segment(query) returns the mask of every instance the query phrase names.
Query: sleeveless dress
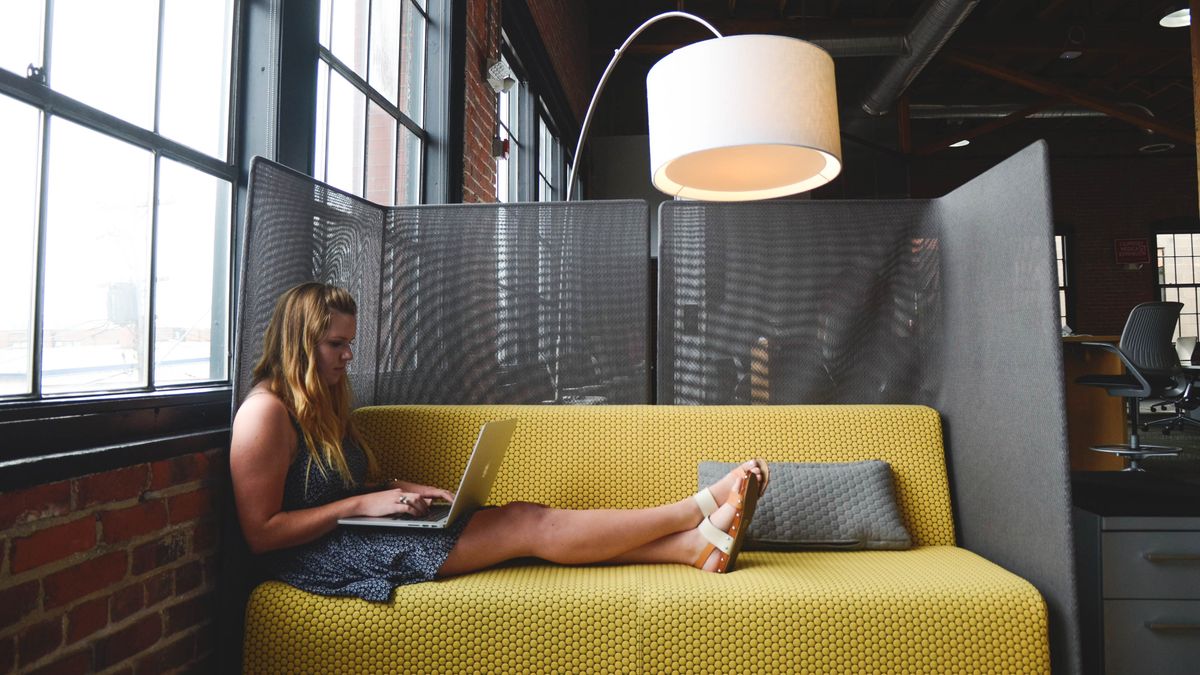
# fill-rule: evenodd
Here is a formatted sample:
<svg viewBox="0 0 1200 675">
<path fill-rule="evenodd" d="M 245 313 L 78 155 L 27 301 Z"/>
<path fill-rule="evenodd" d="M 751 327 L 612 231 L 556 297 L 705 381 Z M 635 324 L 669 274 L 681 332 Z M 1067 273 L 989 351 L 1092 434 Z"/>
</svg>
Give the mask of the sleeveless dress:
<svg viewBox="0 0 1200 675">
<path fill-rule="evenodd" d="M 464 513 L 449 527 L 442 530 L 351 526 L 338 526 L 332 531 L 309 543 L 264 554 L 261 560 L 273 578 L 312 593 L 329 596 L 353 596 L 372 601 L 388 601 L 396 586 L 433 580 L 473 514 Z M 359 488 L 345 486 L 337 473 L 328 469 L 325 476 L 312 461 L 302 433 L 297 429 L 299 445 L 295 460 L 289 467 L 285 483 L 282 508 L 288 511 L 320 506 L 365 491 Z M 348 439 L 344 445 L 347 462 L 357 485 L 366 483 L 367 459 L 363 451 Z"/>
</svg>

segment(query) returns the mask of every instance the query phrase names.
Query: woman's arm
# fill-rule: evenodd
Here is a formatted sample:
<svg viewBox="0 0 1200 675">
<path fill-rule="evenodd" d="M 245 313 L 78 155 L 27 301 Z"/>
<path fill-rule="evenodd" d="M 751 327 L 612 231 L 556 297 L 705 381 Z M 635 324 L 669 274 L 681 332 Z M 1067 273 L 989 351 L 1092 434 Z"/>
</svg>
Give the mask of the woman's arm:
<svg viewBox="0 0 1200 675">
<path fill-rule="evenodd" d="M 396 489 L 357 495 L 317 507 L 292 511 L 282 511 L 284 483 L 298 441 L 285 407 L 274 395 L 260 394 L 247 398 L 236 415 L 231 438 L 230 467 L 236 506 L 242 531 L 251 550 L 258 553 L 299 545 L 314 540 L 335 528 L 339 518 L 359 515 L 380 516 L 402 513 L 421 515 L 427 510 L 427 503 L 417 494 Z"/>
</svg>

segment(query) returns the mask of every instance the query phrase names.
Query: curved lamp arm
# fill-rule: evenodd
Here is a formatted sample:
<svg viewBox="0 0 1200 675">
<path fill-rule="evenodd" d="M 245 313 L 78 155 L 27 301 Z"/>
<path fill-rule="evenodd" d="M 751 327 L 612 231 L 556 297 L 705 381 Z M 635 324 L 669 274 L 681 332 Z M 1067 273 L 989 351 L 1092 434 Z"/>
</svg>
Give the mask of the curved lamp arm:
<svg viewBox="0 0 1200 675">
<path fill-rule="evenodd" d="M 724 38 L 719 31 L 709 23 L 696 15 L 680 11 L 670 11 L 652 17 L 636 28 L 615 52 L 602 75 L 589 103 L 576 147 L 565 193 L 564 201 L 570 201 L 580 162 L 580 157 L 589 129 L 592 115 L 597 101 L 615 65 L 636 37 L 651 25 L 663 19 L 676 17 L 689 19 L 699 23 L 714 33 L 717 38 Z"/>
</svg>

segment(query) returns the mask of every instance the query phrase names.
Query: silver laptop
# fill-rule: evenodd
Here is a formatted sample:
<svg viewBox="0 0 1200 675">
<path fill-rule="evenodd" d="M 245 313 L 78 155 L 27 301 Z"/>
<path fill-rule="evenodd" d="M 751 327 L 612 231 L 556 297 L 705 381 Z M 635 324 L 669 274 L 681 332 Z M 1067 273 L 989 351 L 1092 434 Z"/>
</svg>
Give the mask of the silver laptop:
<svg viewBox="0 0 1200 675">
<path fill-rule="evenodd" d="M 516 419 L 487 422 L 482 426 L 453 501 L 449 504 L 435 502 L 424 516 L 418 518 L 407 514 L 377 517 L 362 516 L 338 519 L 338 524 L 369 526 L 433 528 L 438 529 L 448 527 L 462 512 L 478 508 L 486 502 L 516 425 Z"/>
</svg>

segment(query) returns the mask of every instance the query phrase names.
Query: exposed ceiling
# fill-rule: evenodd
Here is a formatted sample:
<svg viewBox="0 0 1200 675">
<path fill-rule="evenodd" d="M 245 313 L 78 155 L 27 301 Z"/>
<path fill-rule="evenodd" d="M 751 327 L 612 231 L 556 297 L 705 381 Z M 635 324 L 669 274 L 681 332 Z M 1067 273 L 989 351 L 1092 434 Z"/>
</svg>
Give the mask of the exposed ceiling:
<svg viewBox="0 0 1200 675">
<path fill-rule="evenodd" d="M 1191 62 L 1188 28 L 1165 29 L 1157 22 L 1172 2 L 1160 0 L 953 0 L 921 2 L 917 0 L 587 0 L 593 75 L 598 76 L 614 51 L 639 24 L 662 11 L 684 10 L 710 21 L 725 35 L 760 33 L 794 36 L 821 44 L 835 57 L 844 146 L 850 144 L 927 157 L 1005 157 L 1038 139 L 1047 139 L 1053 157 L 1136 157 L 1151 154 L 1190 156 L 1195 154 Z M 630 105 L 628 101 L 644 101 L 644 76 L 653 63 L 672 50 L 711 35 L 696 23 L 675 19 L 658 22 L 639 37 L 616 70 L 599 105 L 593 134 L 646 134 L 644 104 Z M 962 137 L 972 140 L 967 148 L 946 147 Z"/>
</svg>

